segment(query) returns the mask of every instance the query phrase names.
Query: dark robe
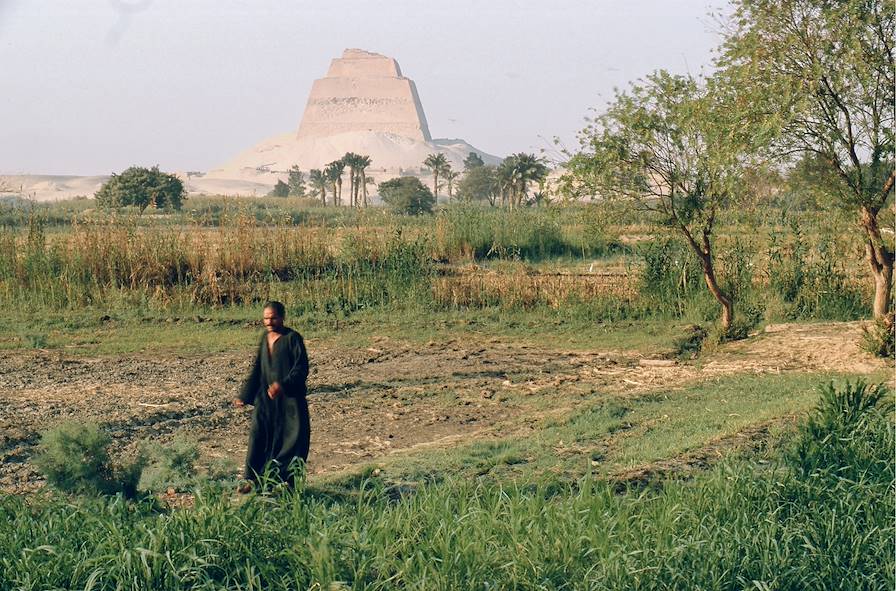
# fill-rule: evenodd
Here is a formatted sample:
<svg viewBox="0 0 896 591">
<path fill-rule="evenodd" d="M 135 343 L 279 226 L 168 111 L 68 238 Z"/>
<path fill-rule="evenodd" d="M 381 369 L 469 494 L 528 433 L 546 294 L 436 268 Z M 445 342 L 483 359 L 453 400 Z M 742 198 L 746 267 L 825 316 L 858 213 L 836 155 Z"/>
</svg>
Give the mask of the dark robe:
<svg viewBox="0 0 896 591">
<path fill-rule="evenodd" d="M 254 405 L 245 468 L 245 478 L 253 481 L 263 474 L 268 463 L 274 461 L 282 481 L 289 482 L 289 464 L 296 458 L 307 461 L 310 441 L 310 421 L 306 398 L 307 390 L 306 382 L 309 368 L 308 357 L 301 334 L 285 327 L 269 353 L 266 333 L 262 335 L 257 355 L 248 378 L 243 384 L 239 397 L 245 404 Z M 268 386 L 278 381 L 282 388 L 280 395 L 272 401 L 267 394 Z"/>
</svg>

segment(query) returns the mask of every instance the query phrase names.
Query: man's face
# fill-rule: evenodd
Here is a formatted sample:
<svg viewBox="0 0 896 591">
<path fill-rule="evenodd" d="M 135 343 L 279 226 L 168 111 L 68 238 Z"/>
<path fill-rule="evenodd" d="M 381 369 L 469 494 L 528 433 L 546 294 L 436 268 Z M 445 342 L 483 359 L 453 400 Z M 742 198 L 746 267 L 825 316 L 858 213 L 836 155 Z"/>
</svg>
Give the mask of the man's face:
<svg viewBox="0 0 896 591">
<path fill-rule="evenodd" d="M 263 312 L 263 324 L 268 332 L 279 332 L 283 326 L 283 317 L 278 315 L 276 311 L 270 308 L 265 308 Z"/>
</svg>

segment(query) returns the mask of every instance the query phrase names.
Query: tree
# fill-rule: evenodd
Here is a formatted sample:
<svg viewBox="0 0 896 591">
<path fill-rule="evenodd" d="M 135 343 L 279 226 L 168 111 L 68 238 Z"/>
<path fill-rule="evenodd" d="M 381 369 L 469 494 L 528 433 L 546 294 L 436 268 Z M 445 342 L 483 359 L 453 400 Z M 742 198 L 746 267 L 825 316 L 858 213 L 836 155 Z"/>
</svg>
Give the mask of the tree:
<svg viewBox="0 0 896 591">
<path fill-rule="evenodd" d="M 452 170 L 449 165 L 444 171 L 443 175 L 447 185 L 449 201 L 453 196 L 453 188 L 455 180 L 460 176 L 460 173 Z"/>
<path fill-rule="evenodd" d="M 505 158 L 497 168 L 496 173 L 501 194 L 502 204 L 507 204 L 511 208 L 519 207 L 527 196 L 529 184 L 533 182 L 541 183 L 547 175 L 549 169 L 541 160 L 534 155 L 520 152 Z"/>
<path fill-rule="evenodd" d="M 894 254 L 893 240 L 881 235 L 879 216 L 894 188 L 894 124 L 896 120 L 896 72 L 893 49 L 896 8 L 891 0 L 737 0 L 731 29 L 724 44 L 721 64 L 731 77 L 740 81 L 744 92 L 743 104 L 765 104 L 765 110 L 779 117 L 780 138 L 774 149 L 781 158 L 799 152 L 816 154 L 838 180 L 830 187 L 834 202 L 855 211 L 866 241 L 865 250 L 875 287 L 873 310 L 875 317 L 885 317 L 891 306 Z"/>
<path fill-rule="evenodd" d="M 342 161 L 350 170 L 350 201 L 352 206 L 356 207 L 360 207 L 362 203 L 362 192 L 363 194 L 363 204 L 366 208 L 367 202 L 366 179 L 366 173 L 365 169 L 371 164 L 371 158 L 366 155 L 361 155 L 349 152 L 343 156 Z"/>
<path fill-rule="evenodd" d="M 150 205 L 156 208 L 167 208 L 180 209 L 186 194 L 182 181 L 177 176 L 159 171 L 158 165 L 148 169 L 143 167 L 130 167 L 118 175 L 114 174 L 95 194 L 96 201 L 100 206 L 109 207 L 134 206 L 138 207 L 141 213 Z"/>
<path fill-rule="evenodd" d="M 334 205 L 339 207 L 342 203 L 341 193 L 342 183 L 342 178 L 346 164 L 340 159 L 329 163 L 324 170 L 324 173 L 328 181 L 332 184 L 332 188 L 334 199 Z"/>
<path fill-rule="evenodd" d="M 309 182 L 312 188 L 320 197 L 322 205 L 327 206 L 326 197 L 326 190 L 328 181 L 326 175 L 319 169 L 311 169 L 309 172 Z"/>
<path fill-rule="evenodd" d="M 433 193 L 416 177 L 405 176 L 389 180 L 379 184 L 379 192 L 383 200 L 391 209 L 397 213 L 416 215 L 424 213 L 431 213 L 435 200 Z"/>
<path fill-rule="evenodd" d="M 581 152 L 573 156 L 567 164 L 568 174 L 575 175 L 577 183 L 590 187 L 592 194 L 607 198 L 620 197 L 630 199 L 636 207 L 655 216 L 662 225 L 675 229 L 682 235 L 699 259 L 707 287 L 722 307 L 721 322 L 723 330 L 728 331 L 734 318 L 734 303 L 730 295 L 721 289 L 715 273 L 712 238 L 716 218 L 733 200 L 745 157 L 751 150 L 748 139 L 763 137 L 745 120 L 732 121 L 733 110 L 729 88 L 719 84 L 700 84 L 692 77 L 676 76 L 661 71 L 648 76 L 643 84 L 635 85 L 628 93 L 618 93 L 608 110 L 580 133 Z"/>
<path fill-rule="evenodd" d="M 268 196 L 275 197 L 288 197 L 290 193 L 290 189 L 289 185 L 282 180 L 278 180 L 274 187 L 268 194 Z"/>
<path fill-rule="evenodd" d="M 357 198 L 356 186 L 357 176 L 357 171 L 359 164 L 359 155 L 352 152 L 348 152 L 342 157 L 341 161 L 349 168 L 350 185 L 349 196 L 350 206 L 354 207 L 358 207 Z"/>
<path fill-rule="evenodd" d="M 306 192 L 304 175 L 298 165 L 293 165 L 288 172 L 288 178 L 287 182 L 288 186 L 288 195 L 301 198 L 305 197 Z"/>
<path fill-rule="evenodd" d="M 470 151 L 468 155 L 463 161 L 464 169 L 467 173 L 475 168 L 484 166 L 484 162 L 482 158 L 475 152 Z"/>
<path fill-rule="evenodd" d="M 438 191 L 440 186 L 439 182 L 439 178 L 444 171 L 446 166 L 450 166 L 444 153 L 432 153 L 434 154 L 429 154 L 423 163 L 424 166 L 430 169 L 434 177 L 432 192 L 436 199 L 438 198 Z"/>
<path fill-rule="evenodd" d="M 358 181 L 361 189 L 363 200 L 363 206 L 368 207 L 368 197 L 367 188 L 368 180 L 366 176 L 366 169 L 372 162 L 371 157 L 367 155 L 360 155 L 357 163 L 359 176 Z M 357 191 L 357 183 L 356 185 L 356 193 Z"/>
<path fill-rule="evenodd" d="M 465 201 L 487 201 L 494 207 L 497 198 L 498 190 L 498 182 L 496 176 L 496 167 L 483 165 L 469 169 L 458 184 L 457 193 L 458 198 Z"/>
</svg>

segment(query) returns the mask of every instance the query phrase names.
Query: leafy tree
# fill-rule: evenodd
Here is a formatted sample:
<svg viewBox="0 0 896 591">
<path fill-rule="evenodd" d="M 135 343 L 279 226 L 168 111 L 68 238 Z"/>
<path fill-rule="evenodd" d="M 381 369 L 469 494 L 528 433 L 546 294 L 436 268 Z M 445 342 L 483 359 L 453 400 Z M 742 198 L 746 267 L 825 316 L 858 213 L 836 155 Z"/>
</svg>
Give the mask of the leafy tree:
<svg viewBox="0 0 896 591">
<path fill-rule="evenodd" d="M 482 158 L 475 152 L 470 151 L 468 155 L 463 161 L 464 169 L 467 173 L 468 172 L 475 168 L 484 166 L 484 162 Z"/>
<path fill-rule="evenodd" d="M 439 177 L 443 174 L 447 167 L 451 167 L 450 166 L 444 153 L 435 153 L 429 154 L 423 163 L 424 166 L 430 169 L 434 177 L 432 192 L 436 199 L 438 198 L 438 191 L 440 186 L 439 181 Z"/>
<path fill-rule="evenodd" d="M 383 200 L 391 209 L 397 213 L 416 215 L 424 213 L 431 213 L 436 200 L 432 192 L 416 177 L 406 176 L 388 180 L 379 184 L 379 192 Z"/>
<path fill-rule="evenodd" d="M 780 139 L 774 148 L 781 158 L 798 152 L 815 154 L 830 172 L 825 182 L 836 179 L 829 187 L 833 201 L 855 212 L 865 236 L 867 258 L 875 286 L 873 309 L 875 317 L 884 317 L 892 304 L 894 241 L 881 235 L 879 216 L 894 188 L 894 133 L 896 93 L 896 73 L 893 50 L 896 7 L 891 0 L 736 0 L 732 27 L 724 44 L 721 65 L 738 82 L 744 95 L 739 104 L 759 104 L 779 118 Z"/>
<path fill-rule="evenodd" d="M 746 120 L 732 121 L 731 97 L 725 86 L 700 84 L 692 77 L 674 76 L 661 71 L 648 76 L 644 83 L 633 86 L 629 92 L 618 93 L 607 111 L 580 133 L 582 151 L 571 158 L 567 167 L 578 183 L 590 188 L 591 194 L 607 198 L 619 197 L 630 199 L 637 208 L 649 213 L 663 225 L 679 231 L 699 258 L 707 287 L 722 307 L 721 324 L 724 331 L 729 332 L 734 316 L 733 298 L 721 288 L 715 274 L 712 237 L 717 216 L 733 201 L 743 167 L 744 155 L 750 152 L 748 140 L 756 132 Z"/>
<path fill-rule="evenodd" d="M 301 198 L 306 196 L 305 178 L 298 165 L 293 165 L 288 172 L 288 195 Z"/>
<path fill-rule="evenodd" d="M 311 169 L 309 172 L 309 182 L 311 187 L 320 197 L 322 205 L 326 206 L 326 191 L 328 180 L 324 173 L 319 169 Z"/>
<path fill-rule="evenodd" d="M 281 180 L 278 180 L 274 187 L 268 194 L 268 196 L 277 197 L 288 197 L 290 193 L 290 188 L 288 184 Z"/>
<path fill-rule="evenodd" d="M 496 175 L 496 167 L 483 165 L 469 169 L 458 184 L 457 193 L 459 199 L 466 201 L 487 201 L 493 206 L 495 205 L 498 193 L 498 183 Z"/>
<path fill-rule="evenodd" d="M 114 174 L 95 194 L 97 204 L 106 207 L 136 206 L 140 209 L 141 213 L 150 205 L 156 208 L 167 208 L 180 209 L 186 194 L 182 181 L 177 176 L 159 171 L 158 165 L 151 168 L 137 167 L 130 167 L 118 175 Z"/>
</svg>

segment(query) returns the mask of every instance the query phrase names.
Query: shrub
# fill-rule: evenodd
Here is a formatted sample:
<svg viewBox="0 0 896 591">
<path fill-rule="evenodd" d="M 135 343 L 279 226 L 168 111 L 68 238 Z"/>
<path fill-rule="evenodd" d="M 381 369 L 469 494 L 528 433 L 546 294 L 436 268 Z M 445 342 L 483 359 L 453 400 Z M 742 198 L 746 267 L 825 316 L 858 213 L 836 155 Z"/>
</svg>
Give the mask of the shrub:
<svg viewBox="0 0 896 591">
<path fill-rule="evenodd" d="M 861 344 L 862 349 L 878 357 L 885 358 L 892 358 L 896 357 L 896 344 L 894 344 L 894 330 L 896 330 L 896 318 L 893 313 L 884 317 L 877 319 L 869 326 L 863 327 L 863 334 Z"/>
<path fill-rule="evenodd" d="M 111 464 L 107 449 L 112 440 L 96 424 L 67 422 L 43 434 L 41 440 L 39 452 L 35 459 L 35 463 L 47 479 L 48 483 L 62 491 L 80 494 L 108 494 L 123 493 L 126 497 L 135 495 L 142 462 L 140 458 L 130 464 L 116 468 Z"/>
<path fill-rule="evenodd" d="M 198 445 L 193 441 L 185 437 L 178 436 L 166 445 L 155 445 L 145 442 L 142 447 L 142 455 L 145 459 L 145 465 L 139 477 L 139 490 L 160 491 L 170 487 L 181 489 L 191 486 L 197 483 L 195 463 L 199 456 Z"/>
<path fill-rule="evenodd" d="M 699 354 L 707 337 L 708 333 L 704 327 L 698 324 L 693 324 L 686 327 L 684 334 L 673 341 L 673 348 L 675 357 L 682 359 L 695 359 Z"/>
</svg>

